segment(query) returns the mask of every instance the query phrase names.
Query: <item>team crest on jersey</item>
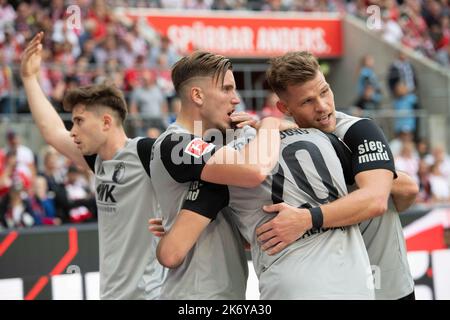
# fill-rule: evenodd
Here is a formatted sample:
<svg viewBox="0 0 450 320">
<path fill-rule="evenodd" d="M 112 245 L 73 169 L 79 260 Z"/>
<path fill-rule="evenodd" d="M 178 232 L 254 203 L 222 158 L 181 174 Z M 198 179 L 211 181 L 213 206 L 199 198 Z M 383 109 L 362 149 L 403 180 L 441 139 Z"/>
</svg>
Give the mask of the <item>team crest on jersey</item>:
<svg viewBox="0 0 450 320">
<path fill-rule="evenodd" d="M 194 156 L 195 158 L 199 158 L 205 154 L 211 151 L 215 146 L 214 144 L 208 143 L 199 138 L 195 138 L 189 143 L 185 149 L 185 152 L 190 155 Z"/>
<path fill-rule="evenodd" d="M 115 166 L 114 171 L 112 178 L 113 182 L 118 183 L 120 183 L 123 178 L 125 174 L 125 164 L 122 162 Z"/>
</svg>

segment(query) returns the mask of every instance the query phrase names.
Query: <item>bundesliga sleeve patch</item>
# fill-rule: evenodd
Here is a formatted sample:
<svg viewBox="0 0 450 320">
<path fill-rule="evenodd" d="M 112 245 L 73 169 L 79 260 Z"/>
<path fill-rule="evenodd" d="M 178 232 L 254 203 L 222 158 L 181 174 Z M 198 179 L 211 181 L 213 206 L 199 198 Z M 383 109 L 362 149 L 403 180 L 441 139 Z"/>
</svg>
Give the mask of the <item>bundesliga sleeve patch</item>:
<svg viewBox="0 0 450 320">
<path fill-rule="evenodd" d="M 199 138 L 195 138 L 188 144 L 184 151 L 188 154 L 195 157 L 195 158 L 199 158 L 213 150 L 215 146 L 214 144 L 208 143 Z"/>
</svg>

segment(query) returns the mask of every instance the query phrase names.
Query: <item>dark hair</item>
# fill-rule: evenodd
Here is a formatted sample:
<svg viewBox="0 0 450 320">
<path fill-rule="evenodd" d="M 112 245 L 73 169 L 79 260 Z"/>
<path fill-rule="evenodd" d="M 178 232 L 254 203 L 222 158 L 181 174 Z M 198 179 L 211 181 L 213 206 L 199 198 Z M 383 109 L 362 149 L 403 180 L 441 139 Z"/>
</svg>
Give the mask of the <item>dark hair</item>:
<svg viewBox="0 0 450 320">
<path fill-rule="evenodd" d="M 100 85 L 92 85 L 76 88 L 69 91 L 65 96 L 63 100 L 63 106 L 65 111 L 72 112 L 73 108 L 78 104 L 82 104 L 86 106 L 86 108 L 93 108 L 102 106 L 110 108 L 115 111 L 120 119 L 121 123 L 123 123 L 127 115 L 127 107 L 125 99 L 122 92 L 116 87 L 112 85 L 102 84 Z"/>
<path fill-rule="evenodd" d="M 188 80 L 195 77 L 212 77 L 216 83 L 221 79 L 223 81 L 226 71 L 232 70 L 232 64 L 230 60 L 221 55 L 217 55 L 209 52 L 196 51 L 188 56 L 182 58 L 173 67 L 171 76 L 177 94 L 179 95 L 183 84 Z"/>
<path fill-rule="evenodd" d="M 274 92 L 279 96 L 286 91 L 289 85 L 300 85 L 315 78 L 320 68 L 318 61 L 311 53 L 304 51 L 300 52 L 291 52 L 279 57 L 274 58 L 269 61 L 270 66 L 266 72 L 266 78 L 268 83 Z"/>
</svg>

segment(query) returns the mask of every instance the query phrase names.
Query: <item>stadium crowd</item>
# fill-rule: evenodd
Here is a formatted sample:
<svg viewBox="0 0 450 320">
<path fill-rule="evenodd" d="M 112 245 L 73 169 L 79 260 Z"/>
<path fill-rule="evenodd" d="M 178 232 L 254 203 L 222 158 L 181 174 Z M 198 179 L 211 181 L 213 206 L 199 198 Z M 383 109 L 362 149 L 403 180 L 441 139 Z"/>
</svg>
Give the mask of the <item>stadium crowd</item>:
<svg viewBox="0 0 450 320">
<path fill-rule="evenodd" d="M 373 13 L 367 7 L 374 4 L 381 8 L 380 14 L 383 20 L 378 30 L 388 42 L 401 43 L 420 52 L 445 66 L 449 66 L 450 48 L 449 1 L 430 0 L 421 2 L 417 0 L 397 1 L 393 0 L 379 1 L 301 0 L 272 0 L 262 1 L 240 0 L 87 0 L 71 1 L 80 7 L 82 25 L 70 29 L 64 20 L 69 15 L 66 11 L 68 3 L 63 0 L 41 1 L 0 1 L 0 113 L 5 114 L 12 112 L 28 112 L 22 86 L 18 76 L 18 63 L 24 46 L 33 34 L 41 30 L 45 32 L 44 70 L 41 81 L 46 93 L 57 107 L 61 108 L 61 103 L 65 90 L 90 83 L 100 83 L 107 79 L 125 91 L 131 106 L 131 115 L 139 113 L 143 116 L 166 119 L 169 115 L 174 90 L 170 79 L 170 67 L 185 52 L 178 52 L 167 37 L 162 37 L 147 25 L 116 18 L 113 7 L 151 7 L 177 9 L 213 9 L 275 11 L 332 11 L 348 12 L 365 20 Z"/>
<path fill-rule="evenodd" d="M 39 31 L 44 31 L 44 57 L 41 84 L 54 106 L 62 113 L 62 100 L 66 91 L 77 86 L 110 81 L 125 92 L 130 111 L 131 125 L 134 135 L 157 137 L 164 128 L 173 121 L 179 106 L 170 77 L 171 66 L 186 53 L 177 51 L 168 38 L 160 35 L 147 26 L 116 18 L 112 9 L 119 6 L 182 9 L 228 10 L 349 12 L 363 19 L 368 17 L 367 7 L 373 4 L 380 6 L 383 22 L 381 32 L 385 41 L 401 43 L 416 50 L 450 68 L 450 43 L 449 2 L 445 0 L 364 1 L 314 0 L 269 0 L 265 1 L 237 0 L 82 0 L 70 2 L 80 6 L 82 23 L 82 28 L 68 28 L 65 22 L 67 4 L 64 0 L 34 1 L 12 1 L 0 0 L 0 119 L 11 113 L 29 113 L 18 69 L 21 53 L 31 37 Z M 49 146 L 36 156 L 27 146 L 21 144 L 17 133 L 9 129 L 5 137 L 6 147 L 0 150 L 0 228 L 27 227 L 35 225 L 58 225 L 62 223 L 96 220 L 96 212 L 92 176 L 81 171 Z M 421 192 L 416 202 L 430 204 L 450 202 L 450 157 L 442 146 L 429 151 L 426 142 L 415 137 L 417 130 L 414 117 L 404 117 L 396 121 L 395 128 L 398 137 L 391 142 L 398 169 L 408 172 L 419 183 Z M 416 83 L 414 72 L 400 55 L 389 70 L 387 80 L 394 110 L 417 110 Z M 383 99 L 379 81 L 373 70 L 373 58 L 367 56 L 362 59 L 357 88 L 355 105 L 362 110 L 378 110 Z M 268 94 L 265 105 L 257 112 L 257 116 L 282 116 L 275 107 L 276 95 Z"/>
</svg>

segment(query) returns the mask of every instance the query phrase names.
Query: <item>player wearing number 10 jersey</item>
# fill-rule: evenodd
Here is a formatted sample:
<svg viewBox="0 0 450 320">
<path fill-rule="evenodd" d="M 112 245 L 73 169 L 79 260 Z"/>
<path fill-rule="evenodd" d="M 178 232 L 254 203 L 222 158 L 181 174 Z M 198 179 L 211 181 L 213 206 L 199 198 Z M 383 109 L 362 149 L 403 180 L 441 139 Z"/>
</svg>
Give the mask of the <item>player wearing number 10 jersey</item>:
<svg viewBox="0 0 450 320">
<path fill-rule="evenodd" d="M 229 214 L 233 215 L 243 236 L 251 245 L 252 260 L 260 282 L 261 299 L 374 299 L 374 292 L 370 285 L 371 279 L 370 264 L 361 234 L 357 225 L 347 227 L 310 229 L 297 241 L 276 255 L 271 256 L 262 250 L 257 241 L 256 228 L 274 216 L 264 213 L 262 206 L 283 201 L 297 207 L 316 207 L 325 202 L 330 202 L 347 194 L 346 183 L 351 183 L 351 173 L 346 169 L 350 167 L 348 152 L 343 144 L 338 141 L 336 137 L 327 135 L 316 129 L 292 129 L 281 133 L 280 159 L 275 174 L 267 177 L 260 186 L 250 189 L 228 186 L 213 185 L 203 182 L 195 184 L 197 199 L 187 198 L 182 209 L 197 212 L 207 212 L 210 219 L 214 219 L 220 203 L 223 207 L 230 206 Z M 159 249 L 169 250 L 169 247 Z"/>
<path fill-rule="evenodd" d="M 351 152 L 355 184 L 358 188 L 347 196 L 332 203 L 323 203 L 318 210 L 323 213 L 323 226 L 331 227 L 356 224 L 362 222 L 361 229 L 376 279 L 376 299 L 414 299 L 413 283 L 406 256 L 406 249 L 399 218 L 394 208 L 402 212 L 414 202 L 418 189 L 414 181 L 404 173 L 395 171 L 395 166 L 389 146 L 381 130 L 371 120 L 352 117 L 335 112 L 334 95 L 323 74 L 315 57 L 307 52 L 291 52 L 271 60 L 267 74 L 267 81 L 280 98 L 277 105 L 281 112 L 293 117 L 300 128 L 316 128 L 326 132 L 334 132 L 349 148 Z M 304 231 L 304 227 L 297 227 L 296 221 L 304 218 L 309 210 L 289 207 L 285 204 L 278 204 L 265 209 L 270 212 L 279 211 L 278 216 L 257 229 L 260 240 L 270 239 L 263 245 L 263 249 L 268 249 L 268 254 L 274 254 L 296 240 Z"/>
</svg>

